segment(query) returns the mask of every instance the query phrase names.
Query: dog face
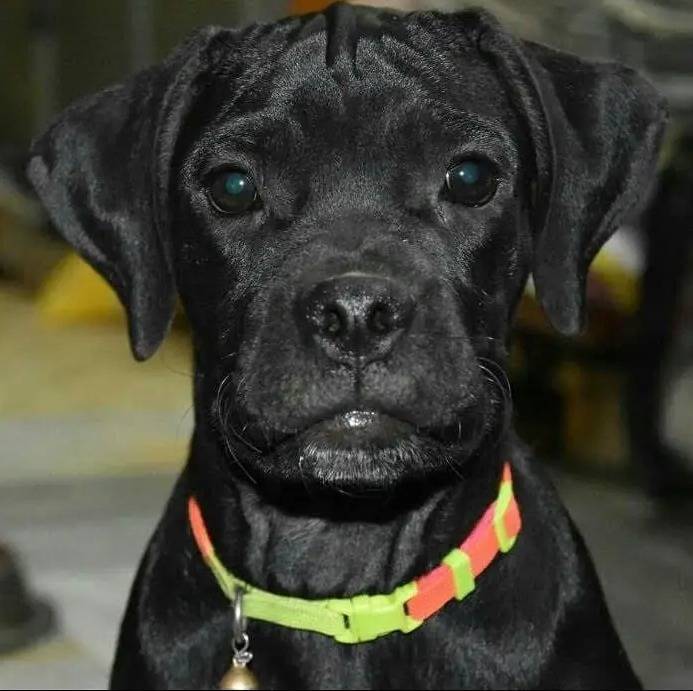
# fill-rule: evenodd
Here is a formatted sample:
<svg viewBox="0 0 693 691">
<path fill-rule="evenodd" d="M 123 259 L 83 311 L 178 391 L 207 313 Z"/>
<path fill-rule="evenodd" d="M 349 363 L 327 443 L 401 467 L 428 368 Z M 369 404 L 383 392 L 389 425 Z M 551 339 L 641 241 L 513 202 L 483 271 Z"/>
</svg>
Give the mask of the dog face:
<svg viewBox="0 0 693 691">
<path fill-rule="evenodd" d="M 508 394 L 502 368 L 509 322 L 530 269 L 549 317 L 562 332 L 574 331 L 581 321 L 585 273 L 591 259 L 650 176 L 664 117 L 662 106 L 648 85 L 623 67 L 590 65 L 573 57 L 513 40 L 485 15 L 397 14 L 338 5 L 327 13 L 234 32 L 215 28 L 198 34 L 164 64 L 73 108 L 36 144 L 29 174 L 62 231 L 110 280 L 127 306 L 135 355 L 146 358 L 164 337 L 177 288 L 192 325 L 199 378 L 195 389 L 198 415 L 250 475 L 288 483 L 310 482 L 345 489 L 372 489 L 450 472 L 499 434 L 508 417 Z"/>
<path fill-rule="evenodd" d="M 448 55 L 412 68 L 406 79 L 396 73 L 396 60 L 403 60 L 402 47 L 356 26 L 337 47 L 319 17 L 263 71 L 247 63 L 231 78 L 224 58 L 207 97 L 198 100 L 180 134 L 181 149 L 174 163 L 174 247 L 179 289 L 196 333 L 205 335 L 199 343 L 205 371 L 224 384 L 220 396 L 224 423 L 263 452 L 254 460 L 267 473 L 293 477 L 297 455 L 305 478 L 343 484 L 381 484 L 446 463 L 445 457 L 465 455 L 502 422 L 505 388 L 492 367 L 501 356 L 510 310 L 525 279 L 528 264 L 527 173 L 519 164 L 526 140 L 497 73 L 474 51 L 460 47 L 465 65 L 439 85 L 426 78 L 432 68 L 443 73 Z M 271 53 L 277 39 L 272 33 L 254 48 L 261 55 Z M 228 99 L 238 79 L 246 85 L 239 97 Z M 245 184 L 234 196 L 226 187 Z"/>
</svg>

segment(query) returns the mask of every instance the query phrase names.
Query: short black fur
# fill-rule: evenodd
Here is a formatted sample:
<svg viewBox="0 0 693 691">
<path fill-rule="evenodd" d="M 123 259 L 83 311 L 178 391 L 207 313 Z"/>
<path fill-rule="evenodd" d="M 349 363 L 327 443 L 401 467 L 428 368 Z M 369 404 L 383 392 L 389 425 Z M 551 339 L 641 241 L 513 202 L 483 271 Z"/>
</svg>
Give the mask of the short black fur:
<svg viewBox="0 0 693 691">
<path fill-rule="evenodd" d="M 563 333 L 575 332 L 583 322 L 585 274 L 595 253 L 652 178 L 666 110 L 650 85 L 625 66 L 592 63 L 510 37 L 484 12 L 403 14 L 336 4 L 328 12 L 239 30 L 212 28 L 200 31 L 163 63 L 68 109 L 34 145 L 28 174 L 63 235 L 112 283 L 128 311 L 132 349 L 139 359 L 150 357 L 165 336 L 179 294 L 193 330 L 195 427 L 189 459 L 142 561 L 124 619 L 111 681 L 113 688 L 214 688 L 231 661 L 229 606 L 195 548 L 186 517 L 186 499 L 197 496 L 220 559 L 240 577 L 274 592 L 312 598 L 386 592 L 430 569 L 467 534 L 496 494 L 502 462 L 511 459 L 524 526 L 515 548 L 484 573 L 473 596 L 450 605 L 415 632 L 350 647 L 316 635 L 250 621 L 255 671 L 267 688 L 636 688 L 637 681 L 612 625 L 591 561 L 550 482 L 512 433 L 510 392 L 504 370 L 511 319 L 530 271 L 548 317 Z M 494 197 L 478 207 L 455 204 L 445 192 L 446 170 L 469 157 L 489 159 L 498 180 Z M 230 168 L 253 175 L 259 202 L 242 215 L 220 214 L 209 201 L 210 181 Z"/>
</svg>

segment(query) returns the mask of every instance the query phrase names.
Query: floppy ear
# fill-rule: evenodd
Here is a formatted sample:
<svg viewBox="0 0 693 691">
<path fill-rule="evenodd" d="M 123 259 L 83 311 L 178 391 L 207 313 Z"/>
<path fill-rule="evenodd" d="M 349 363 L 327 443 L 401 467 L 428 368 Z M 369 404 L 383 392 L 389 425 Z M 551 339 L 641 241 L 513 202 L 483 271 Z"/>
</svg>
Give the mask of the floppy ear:
<svg viewBox="0 0 693 691">
<path fill-rule="evenodd" d="M 479 36 L 479 48 L 492 57 L 510 89 L 512 96 L 524 117 L 535 153 L 534 253 L 533 276 L 539 300 L 553 325 L 564 334 L 577 333 L 584 323 L 586 275 L 591 261 L 622 220 L 641 201 L 654 178 L 658 152 L 667 116 L 664 101 L 650 84 L 635 71 L 619 64 L 591 62 L 538 44 L 515 40 L 497 26 L 494 20 L 482 15 L 480 21 L 485 25 Z"/>
<path fill-rule="evenodd" d="M 170 164 L 179 128 L 196 91 L 196 78 L 202 71 L 206 48 L 219 29 L 207 28 L 197 33 L 161 64 L 136 74 L 131 80 L 100 92 L 71 106 L 32 145 L 27 173 L 56 227 L 71 245 L 108 280 L 117 293 L 127 312 L 131 348 L 136 358 L 142 360 L 151 356 L 161 343 L 170 325 L 175 305 L 175 286 L 170 254 L 167 209 Z"/>
</svg>

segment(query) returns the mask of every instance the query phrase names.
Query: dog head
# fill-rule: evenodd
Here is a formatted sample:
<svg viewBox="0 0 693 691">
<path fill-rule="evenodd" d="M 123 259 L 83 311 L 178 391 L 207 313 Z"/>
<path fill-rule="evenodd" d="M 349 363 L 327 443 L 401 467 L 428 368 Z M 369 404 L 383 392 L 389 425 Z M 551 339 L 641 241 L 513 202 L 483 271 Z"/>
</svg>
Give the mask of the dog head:
<svg viewBox="0 0 693 691">
<path fill-rule="evenodd" d="M 59 230 L 113 285 L 128 312 L 131 343 L 137 359 L 149 358 L 166 335 L 178 292 L 192 326 L 197 370 L 197 422 L 211 428 L 251 475 L 288 482 L 312 481 L 341 488 L 378 487 L 449 472 L 501 433 L 508 411 L 503 365 L 509 323 L 530 271 L 549 320 L 563 333 L 575 333 L 583 321 L 586 272 L 592 258 L 651 179 L 665 116 L 663 104 L 649 84 L 624 66 L 593 63 L 509 36 L 487 15 L 476 12 L 407 14 L 337 5 L 325 13 L 236 31 L 214 27 L 197 33 L 165 62 L 69 108 L 34 145 L 28 173 Z"/>
</svg>

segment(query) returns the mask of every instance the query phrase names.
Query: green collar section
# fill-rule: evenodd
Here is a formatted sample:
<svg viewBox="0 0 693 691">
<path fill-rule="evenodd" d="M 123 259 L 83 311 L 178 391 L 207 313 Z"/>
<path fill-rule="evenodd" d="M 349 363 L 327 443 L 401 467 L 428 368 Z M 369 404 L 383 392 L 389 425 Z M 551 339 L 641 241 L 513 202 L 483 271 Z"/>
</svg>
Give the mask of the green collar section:
<svg viewBox="0 0 693 691">
<path fill-rule="evenodd" d="M 510 465 L 505 464 L 498 498 L 486 511 L 466 540 L 447 555 L 439 566 L 423 576 L 384 595 L 360 595 L 350 598 L 310 600 L 274 594 L 246 583 L 227 570 L 216 554 L 206 529 L 200 508 L 195 498 L 191 496 L 188 503 L 189 521 L 194 538 L 204 560 L 211 570 L 224 594 L 232 601 L 238 588 L 243 589 L 243 608 L 245 617 L 291 628 L 314 632 L 329 636 L 341 643 L 352 644 L 370 641 L 395 631 L 410 633 L 451 600 L 461 600 L 474 591 L 478 575 L 485 570 L 499 553 L 508 552 L 514 545 L 521 526 L 519 509 L 513 493 Z"/>
</svg>

